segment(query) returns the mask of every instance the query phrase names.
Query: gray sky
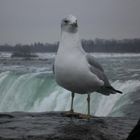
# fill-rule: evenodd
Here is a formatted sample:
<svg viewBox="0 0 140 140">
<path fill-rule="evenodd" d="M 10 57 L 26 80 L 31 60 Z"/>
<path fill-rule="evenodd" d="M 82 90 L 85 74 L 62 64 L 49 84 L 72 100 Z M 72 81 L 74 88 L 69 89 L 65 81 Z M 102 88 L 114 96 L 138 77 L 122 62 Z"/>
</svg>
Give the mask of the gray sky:
<svg viewBox="0 0 140 140">
<path fill-rule="evenodd" d="M 24 44 L 29 43 L 37 42 L 39 41 L 44 43 L 47 42 L 54 42 L 60 40 L 60 23 L 62 18 L 70 14 L 77 16 L 79 24 L 79 30 L 81 38 L 89 39 L 102 38 L 107 38 L 105 39 L 113 38 L 117 39 L 128 38 L 140 38 L 140 0 L 0 0 L 0 44 L 9 43 L 9 44 L 24 43 Z"/>
</svg>

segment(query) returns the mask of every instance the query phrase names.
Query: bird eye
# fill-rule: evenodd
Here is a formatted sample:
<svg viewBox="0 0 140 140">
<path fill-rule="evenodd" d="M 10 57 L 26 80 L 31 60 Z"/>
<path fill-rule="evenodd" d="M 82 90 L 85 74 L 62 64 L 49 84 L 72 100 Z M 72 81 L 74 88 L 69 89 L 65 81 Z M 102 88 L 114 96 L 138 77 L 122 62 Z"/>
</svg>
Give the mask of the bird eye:
<svg viewBox="0 0 140 140">
<path fill-rule="evenodd" d="M 66 23 L 70 22 L 68 20 L 64 20 L 65 24 Z"/>
</svg>

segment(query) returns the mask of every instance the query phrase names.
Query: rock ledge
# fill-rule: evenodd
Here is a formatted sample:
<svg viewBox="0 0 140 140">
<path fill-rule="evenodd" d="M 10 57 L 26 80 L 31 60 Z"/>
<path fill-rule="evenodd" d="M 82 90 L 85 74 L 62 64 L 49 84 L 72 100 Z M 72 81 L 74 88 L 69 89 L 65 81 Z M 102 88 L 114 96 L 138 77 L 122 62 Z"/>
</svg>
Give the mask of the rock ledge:
<svg viewBox="0 0 140 140">
<path fill-rule="evenodd" d="M 75 116 L 72 118 L 65 115 L 66 112 L 49 112 L 37 113 L 17 112 L 14 112 L 10 113 L 0 113 L 0 140 L 125 140 L 127 137 L 129 133 L 137 123 L 137 119 L 132 118 L 118 117 L 92 117 L 90 121 L 89 121 L 85 119 L 81 119 Z"/>
</svg>

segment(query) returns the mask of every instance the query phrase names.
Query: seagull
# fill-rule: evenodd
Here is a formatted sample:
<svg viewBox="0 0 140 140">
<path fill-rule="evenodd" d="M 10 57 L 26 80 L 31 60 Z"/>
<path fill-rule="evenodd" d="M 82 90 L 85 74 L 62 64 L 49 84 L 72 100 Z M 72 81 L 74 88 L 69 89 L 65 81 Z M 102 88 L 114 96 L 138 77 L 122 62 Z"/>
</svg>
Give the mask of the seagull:
<svg viewBox="0 0 140 140">
<path fill-rule="evenodd" d="M 99 64 L 93 56 L 93 55 L 86 53 L 82 47 L 81 42 L 79 38 L 78 27 L 77 19 L 74 15 L 69 15 L 69 16 L 63 19 L 61 23 L 61 38 L 55 60 L 54 65 L 54 73 L 56 81 L 60 86 L 70 91 L 71 91 L 71 107 L 70 112 L 74 114 L 73 106 L 73 102 L 75 93 L 82 94 L 87 94 L 87 101 L 88 109 L 87 118 L 90 118 L 90 94 L 94 92 L 96 92 L 100 93 L 104 95 L 116 94 L 117 93 L 122 93 L 122 92 L 112 87 L 106 75 L 105 74 L 103 67 Z"/>
</svg>

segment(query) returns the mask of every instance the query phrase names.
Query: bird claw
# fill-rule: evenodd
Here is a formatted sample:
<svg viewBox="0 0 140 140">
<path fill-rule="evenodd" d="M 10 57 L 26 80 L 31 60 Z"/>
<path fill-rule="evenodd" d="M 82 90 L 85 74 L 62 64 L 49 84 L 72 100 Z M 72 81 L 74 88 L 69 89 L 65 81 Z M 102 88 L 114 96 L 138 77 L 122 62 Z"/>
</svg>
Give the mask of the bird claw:
<svg viewBox="0 0 140 140">
<path fill-rule="evenodd" d="M 79 115 L 79 113 L 77 113 L 72 110 L 68 111 L 63 114 L 68 117 L 73 117 L 77 118 Z"/>
<path fill-rule="evenodd" d="M 87 115 L 79 113 L 74 112 L 71 110 L 66 112 L 65 111 L 64 116 L 65 116 L 73 118 L 82 119 L 91 120 L 89 119 L 93 116 L 90 115 Z"/>
<path fill-rule="evenodd" d="M 87 115 L 81 114 L 80 117 L 80 119 L 82 119 L 91 120 L 89 119 L 93 116 L 90 115 Z"/>
</svg>

